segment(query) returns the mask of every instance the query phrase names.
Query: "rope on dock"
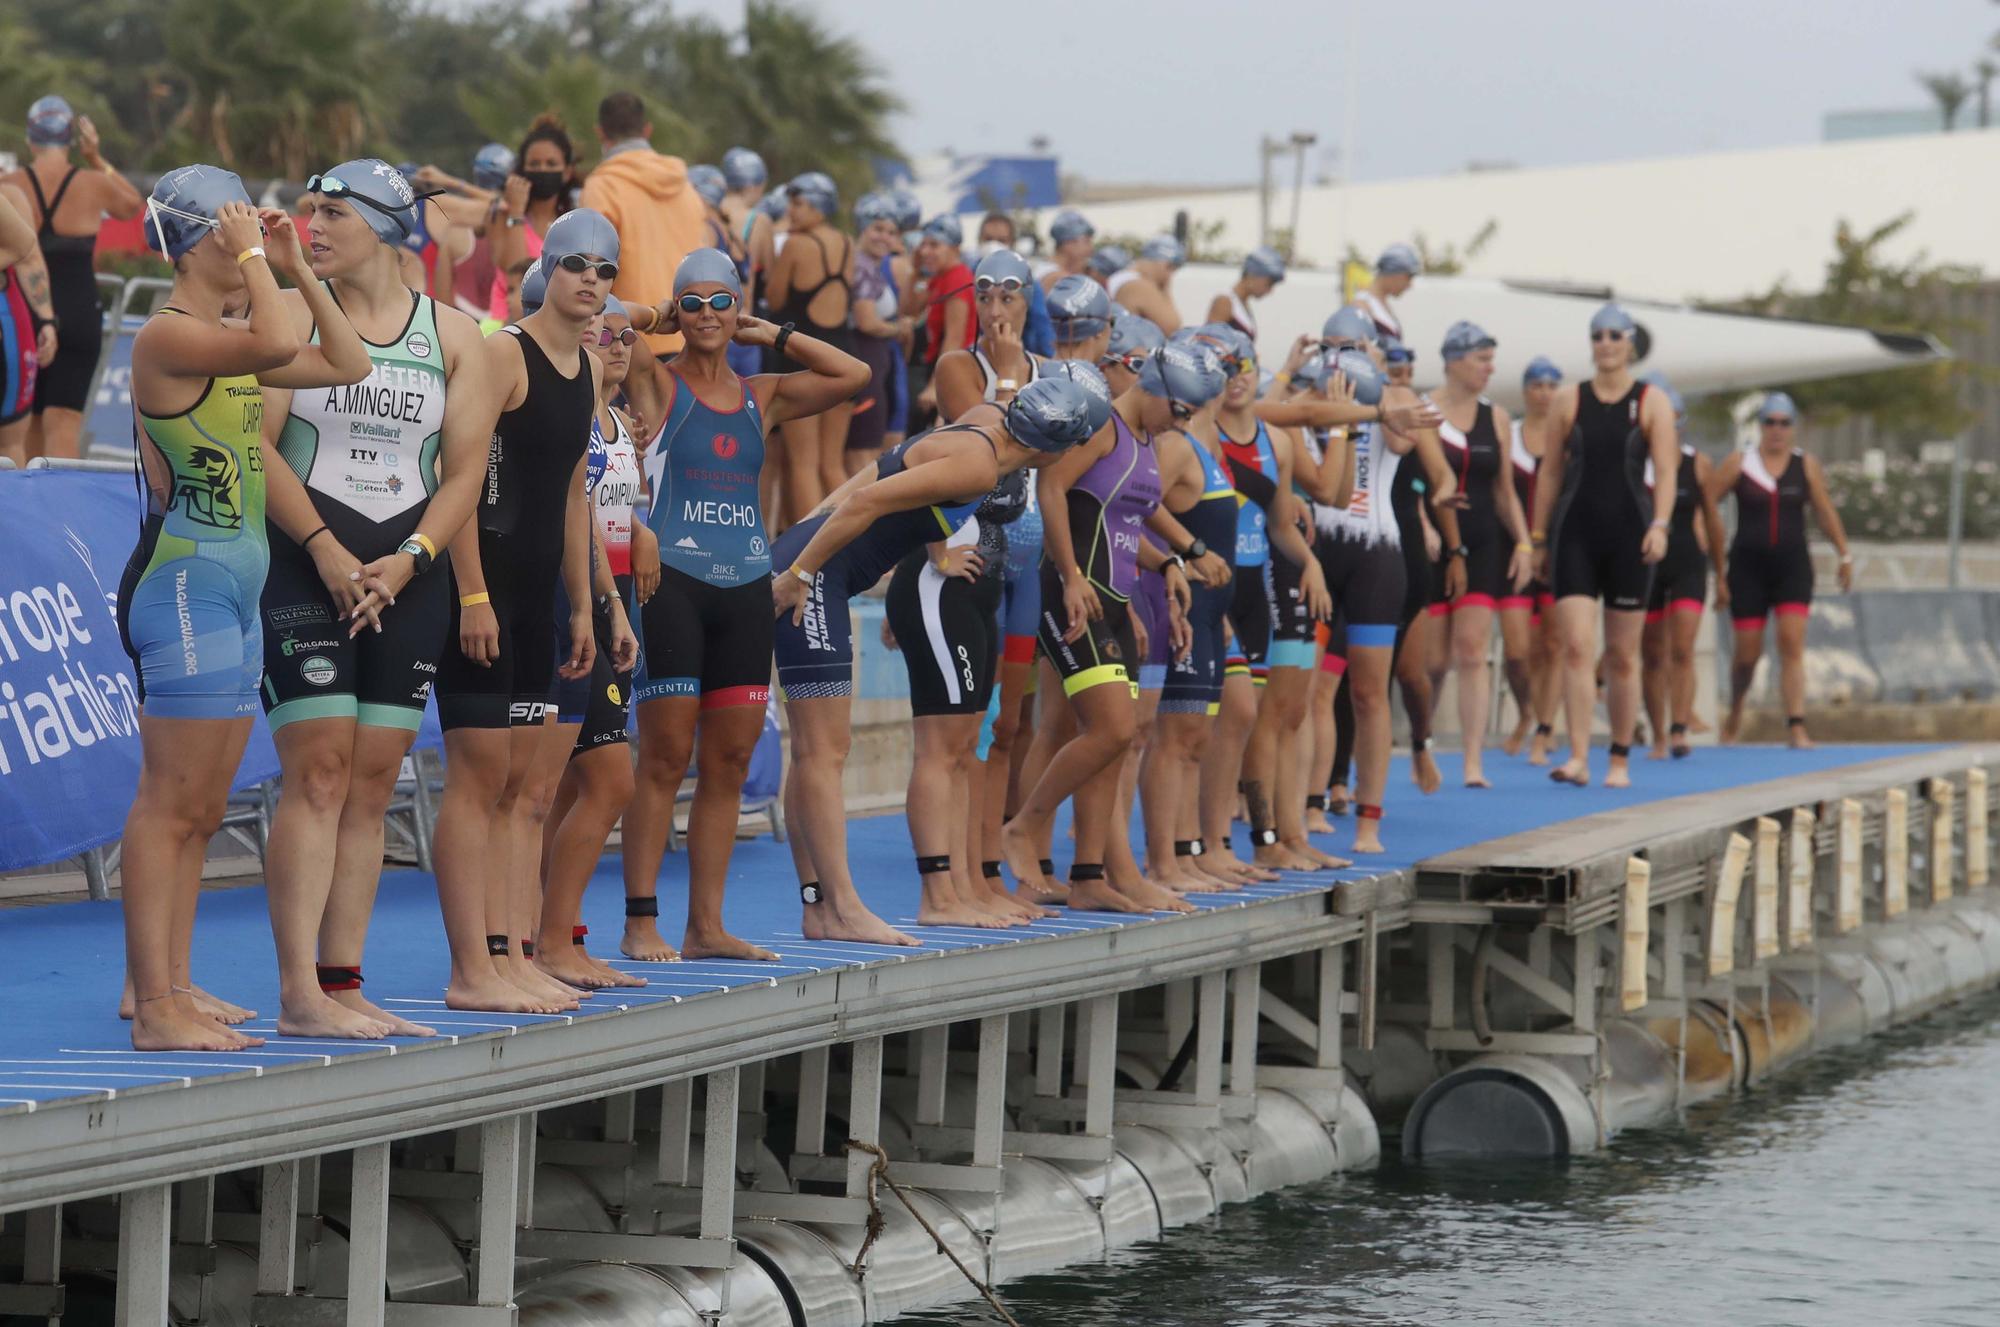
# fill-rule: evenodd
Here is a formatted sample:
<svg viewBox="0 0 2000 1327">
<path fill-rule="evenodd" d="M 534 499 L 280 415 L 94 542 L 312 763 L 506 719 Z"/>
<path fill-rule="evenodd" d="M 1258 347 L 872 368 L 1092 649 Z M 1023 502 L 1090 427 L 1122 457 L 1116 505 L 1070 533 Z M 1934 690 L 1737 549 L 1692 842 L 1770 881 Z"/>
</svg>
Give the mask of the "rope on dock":
<svg viewBox="0 0 2000 1327">
<path fill-rule="evenodd" d="M 866 1237 L 855 1259 L 857 1267 L 863 1262 L 868 1251 L 885 1228 L 885 1220 L 878 1201 L 878 1184 L 885 1184 L 932 1239 L 938 1251 L 948 1258 L 957 1269 L 1009 1327 L 1022 1327 L 1018 1320 L 1008 1311 L 988 1284 L 984 1283 L 960 1260 L 935 1228 L 911 1203 L 904 1191 L 888 1174 L 890 1158 L 880 1146 L 851 1139 L 845 1142 L 846 1151 L 866 1153 L 874 1158 L 868 1173 L 867 1201 L 870 1207 Z"/>
</svg>

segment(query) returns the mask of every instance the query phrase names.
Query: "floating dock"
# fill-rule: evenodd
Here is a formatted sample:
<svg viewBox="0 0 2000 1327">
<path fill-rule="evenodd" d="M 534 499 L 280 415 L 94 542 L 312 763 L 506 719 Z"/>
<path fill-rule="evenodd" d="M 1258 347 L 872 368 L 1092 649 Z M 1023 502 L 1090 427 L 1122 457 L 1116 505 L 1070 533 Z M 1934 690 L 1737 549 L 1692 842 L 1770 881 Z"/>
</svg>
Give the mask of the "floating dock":
<svg viewBox="0 0 2000 1327">
<path fill-rule="evenodd" d="M 504 1016 L 443 1010 L 444 953 L 432 878 L 414 871 L 385 876 L 366 966 L 371 997 L 441 1029 L 438 1040 L 342 1044 L 275 1037 L 276 982 L 261 888 L 203 895 L 195 979 L 263 1012 L 264 1049 L 230 1054 L 135 1054 L 110 1006 L 123 962 L 118 906 L 85 902 L 0 912 L 10 955 L 0 988 L 0 1317 L 131 1324 L 861 1324 L 978 1293 L 974 1286 L 1091 1259 L 1267 1190 L 1375 1162 L 1381 1124 L 1403 1119 L 1404 1152 L 1425 1159 L 1583 1152 L 1829 1043 L 1854 1038 L 2000 980 L 2000 898 L 1989 882 L 1996 746 L 1703 750 L 1687 761 L 1637 764 L 1637 790 L 1563 789 L 1519 762 L 1493 761 L 1498 788 L 1416 797 L 1397 768 L 1386 833 L 1396 856 L 1197 901 L 1195 915 L 1138 919 L 1079 914 L 1005 932 L 913 927 L 914 951 L 802 940 L 787 849 L 766 839 L 738 845 L 729 925 L 780 954 L 778 963 L 625 964 L 651 984 L 597 995 L 575 1016 Z M 855 874 L 871 907 L 904 925 L 917 895 L 900 817 L 851 824 Z M 585 903 L 600 955 L 621 929 L 616 861 L 608 858 Z"/>
</svg>

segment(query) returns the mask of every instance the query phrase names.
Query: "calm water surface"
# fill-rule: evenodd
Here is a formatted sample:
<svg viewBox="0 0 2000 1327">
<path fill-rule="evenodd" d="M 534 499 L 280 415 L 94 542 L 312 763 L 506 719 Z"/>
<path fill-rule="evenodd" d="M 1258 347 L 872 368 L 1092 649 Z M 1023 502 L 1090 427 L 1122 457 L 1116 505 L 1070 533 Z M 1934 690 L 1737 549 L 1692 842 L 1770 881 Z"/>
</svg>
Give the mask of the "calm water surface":
<svg viewBox="0 0 2000 1327">
<path fill-rule="evenodd" d="M 1737 1324 L 2000 1325 L 2000 995 L 1992 995 L 1856 1047 L 1819 1056 L 1738 1098 L 1699 1107 L 1680 1127 L 1622 1136 L 1607 1154 L 1558 1167 L 1411 1168 L 1391 1155 L 1376 1174 L 1343 1177 L 1224 1209 L 1215 1225 L 1182 1229 L 1102 1263 L 1004 1285 L 1001 1297 L 1026 1327 L 1120 1324 L 1172 1327 L 1274 1324 Z M 987 1323 L 999 1321 L 977 1303 L 908 1316 L 904 1323 Z"/>
</svg>

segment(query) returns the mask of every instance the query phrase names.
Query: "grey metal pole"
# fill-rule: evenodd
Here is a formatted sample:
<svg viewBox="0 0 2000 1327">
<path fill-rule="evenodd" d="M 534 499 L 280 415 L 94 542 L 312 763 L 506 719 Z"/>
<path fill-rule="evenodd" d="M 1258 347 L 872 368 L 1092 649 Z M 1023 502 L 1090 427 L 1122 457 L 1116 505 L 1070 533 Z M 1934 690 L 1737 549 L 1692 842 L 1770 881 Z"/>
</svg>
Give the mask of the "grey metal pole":
<svg viewBox="0 0 2000 1327">
<path fill-rule="evenodd" d="M 1259 245 L 1268 244 L 1270 240 L 1270 212 L 1273 181 L 1271 164 L 1274 145 L 1274 140 L 1268 134 L 1259 136 Z"/>
<path fill-rule="evenodd" d="M 1294 133 L 1292 141 L 1295 164 L 1293 195 L 1290 216 L 1290 251 L 1296 252 L 1299 244 L 1299 231 L 1304 165 L 1304 153 L 1311 140 L 1304 136 Z"/>
<path fill-rule="evenodd" d="M 1948 560 L 1947 583 L 1949 588 L 1956 589 L 1960 586 L 1960 560 L 1963 532 L 1965 489 L 1964 477 L 1966 457 L 1966 437 L 1962 434 L 1955 439 L 1950 481 L 1948 520 Z"/>
</svg>

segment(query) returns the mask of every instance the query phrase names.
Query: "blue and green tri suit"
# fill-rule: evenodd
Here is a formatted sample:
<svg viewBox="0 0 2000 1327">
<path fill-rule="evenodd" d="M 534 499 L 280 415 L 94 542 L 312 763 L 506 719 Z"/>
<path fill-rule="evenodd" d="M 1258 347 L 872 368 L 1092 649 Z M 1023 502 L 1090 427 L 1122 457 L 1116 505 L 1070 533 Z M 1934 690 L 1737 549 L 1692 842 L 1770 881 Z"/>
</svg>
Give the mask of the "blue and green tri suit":
<svg viewBox="0 0 2000 1327">
<path fill-rule="evenodd" d="M 212 378 L 193 407 L 164 418 L 137 411 L 140 431 L 168 468 L 164 501 L 150 493 L 139 540 L 121 579 L 118 609 L 121 637 L 138 670 L 143 712 L 155 718 L 234 719 L 255 715 L 263 663 L 260 599 L 269 561 L 265 530 L 265 485 L 261 440 L 264 405 L 261 389 L 252 375 Z"/>
</svg>

